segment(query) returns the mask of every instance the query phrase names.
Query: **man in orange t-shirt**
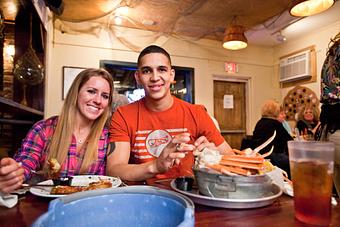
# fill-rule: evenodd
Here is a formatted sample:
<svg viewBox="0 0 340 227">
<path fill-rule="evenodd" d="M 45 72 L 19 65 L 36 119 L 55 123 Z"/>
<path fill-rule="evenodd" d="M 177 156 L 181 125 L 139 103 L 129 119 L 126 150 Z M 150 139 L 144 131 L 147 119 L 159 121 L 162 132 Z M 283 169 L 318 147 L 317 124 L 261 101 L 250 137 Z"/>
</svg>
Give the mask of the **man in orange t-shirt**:
<svg viewBox="0 0 340 227">
<path fill-rule="evenodd" d="M 136 181 L 149 179 L 154 177 L 159 178 L 175 178 L 179 176 L 185 176 L 192 175 L 192 168 L 194 161 L 192 150 L 201 150 L 206 147 L 212 147 L 218 150 L 222 153 L 230 153 L 231 149 L 219 132 L 211 119 L 205 110 L 201 106 L 188 103 L 174 97 L 170 92 L 170 85 L 174 80 L 175 72 L 172 68 L 169 54 L 163 48 L 153 45 L 144 49 L 140 54 L 138 60 L 138 69 L 135 74 L 135 78 L 138 84 L 142 85 L 145 91 L 145 97 L 134 103 L 118 108 L 113 117 L 111 122 L 110 133 L 110 137 L 112 152 L 108 157 L 107 166 L 107 174 L 117 176 L 124 180 Z"/>
</svg>

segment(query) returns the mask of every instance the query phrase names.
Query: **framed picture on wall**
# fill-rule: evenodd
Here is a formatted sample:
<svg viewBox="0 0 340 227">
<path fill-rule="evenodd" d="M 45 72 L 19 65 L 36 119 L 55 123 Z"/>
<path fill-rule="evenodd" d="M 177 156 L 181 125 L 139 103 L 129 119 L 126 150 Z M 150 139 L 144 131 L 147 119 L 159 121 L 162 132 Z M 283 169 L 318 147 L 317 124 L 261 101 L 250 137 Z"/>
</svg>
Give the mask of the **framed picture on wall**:
<svg viewBox="0 0 340 227">
<path fill-rule="evenodd" d="M 77 75 L 86 68 L 81 67 L 77 67 L 63 66 L 63 80 L 62 95 L 62 99 L 63 101 L 66 97 L 68 91 L 72 83 Z"/>
</svg>

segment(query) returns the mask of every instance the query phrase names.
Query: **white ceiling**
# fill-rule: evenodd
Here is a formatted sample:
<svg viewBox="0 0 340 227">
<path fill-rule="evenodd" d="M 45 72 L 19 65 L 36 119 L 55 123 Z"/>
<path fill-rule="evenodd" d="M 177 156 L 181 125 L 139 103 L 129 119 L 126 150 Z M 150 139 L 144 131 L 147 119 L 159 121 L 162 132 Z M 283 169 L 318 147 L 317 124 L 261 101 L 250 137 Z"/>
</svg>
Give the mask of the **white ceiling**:
<svg viewBox="0 0 340 227">
<path fill-rule="evenodd" d="M 316 15 L 301 19 L 300 21 L 286 28 L 283 32 L 287 37 L 288 39 L 292 39 L 303 36 L 303 35 L 314 31 L 318 29 L 329 25 L 338 21 L 340 21 L 340 1 L 337 1 L 332 8 L 322 13 Z M 340 26 L 339 28 L 339 33 L 340 31 Z"/>
<path fill-rule="evenodd" d="M 256 45 L 267 46 L 273 46 L 277 45 L 281 43 L 277 38 L 278 33 L 282 30 L 282 34 L 287 38 L 287 41 L 300 37 L 304 35 L 312 32 L 330 24 L 340 21 L 340 1 L 337 1 L 331 8 L 324 12 L 319 14 L 303 18 L 298 18 L 290 16 L 287 11 L 276 21 L 277 25 L 273 28 L 263 29 L 263 25 L 256 26 L 246 32 L 246 36 L 250 44 Z M 255 29 L 259 29 L 258 31 Z M 339 31 L 340 33 L 340 26 Z"/>
</svg>

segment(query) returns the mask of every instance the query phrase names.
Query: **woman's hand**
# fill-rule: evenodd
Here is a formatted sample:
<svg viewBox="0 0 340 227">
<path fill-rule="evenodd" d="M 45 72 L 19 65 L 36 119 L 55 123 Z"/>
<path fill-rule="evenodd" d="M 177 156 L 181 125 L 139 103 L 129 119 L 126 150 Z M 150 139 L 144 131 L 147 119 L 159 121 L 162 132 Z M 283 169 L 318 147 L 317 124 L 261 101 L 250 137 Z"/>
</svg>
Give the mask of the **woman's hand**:
<svg viewBox="0 0 340 227">
<path fill-rule="evenodd" d="M 24 170 L 21 166 L 21 164 L 16 162 L 14 159 L 10 158 L 7 157 L 0 160 L 0 192 L 7 193 L 9 193 L 13 191 L 21 186 L 24 180 Z"/>
<path fill-rule="evenodd" d="M 179 164 L 180 160 L 185 157 L 186 153 L 186 152 L 195 150 L 195 146 L 191 144 L 187 144 L 190 140 L 190 134 L 188 133 L 182 133 L 177 135 L 170 141 L 170 142 L 163 150 L 159 157 L 157 158 L 156 163 L 157 172 L 159 173 L 163 173 L 169 170 L 174 164 L 174 163 Z"/>
</svg>

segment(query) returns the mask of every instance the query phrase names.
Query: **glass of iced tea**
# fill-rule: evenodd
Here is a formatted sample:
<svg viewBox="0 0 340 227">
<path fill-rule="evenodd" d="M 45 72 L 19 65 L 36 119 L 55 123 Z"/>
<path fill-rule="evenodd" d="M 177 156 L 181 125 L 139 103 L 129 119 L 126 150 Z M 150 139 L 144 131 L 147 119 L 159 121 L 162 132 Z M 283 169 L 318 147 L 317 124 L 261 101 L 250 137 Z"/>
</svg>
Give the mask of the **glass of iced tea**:
<svg viewBox="0 0 340 227">
<path fill-rule="evenodd" d="M 340 198 L 340 150 L 337 150 L 335 155 L 334 172 L 334 178 L 333 178 L 336 190 L 339 198 Z"/>
<path fill-rule="evenodd" d="M 333 181 L 338 195 L 340 198 L 340 142 L 339 138 L 340 134 L 340 130 L 339 130 L 334 133 L 329 135 L 329 141 L 330 141 L 334 142 L 335 146 L 335 155 L 334 166 L 334 170 Z"/>
<path fill-rule="evenodd" d="M 332 183 L 334 160 L 334 143 L 330 142 L 302 141 L 289 141 L 288 143 L 290 166 L 293 184 L 294 198 L 295 216 L 299 221 L 310 224 L 319 225 L 329 225 L 331 220 L 331 199 L 333 183 Z"/>
</svg>

